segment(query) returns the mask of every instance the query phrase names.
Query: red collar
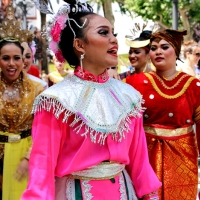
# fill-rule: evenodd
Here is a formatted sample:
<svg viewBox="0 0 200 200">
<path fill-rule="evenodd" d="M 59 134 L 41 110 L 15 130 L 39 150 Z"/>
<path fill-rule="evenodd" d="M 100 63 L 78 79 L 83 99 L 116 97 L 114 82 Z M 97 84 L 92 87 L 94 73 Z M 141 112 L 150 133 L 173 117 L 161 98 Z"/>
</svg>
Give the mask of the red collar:
<svg viewBox="0 0 200 200">
<path fill-rule="evenodd" d="M 101 83 L 105 83 L 109 78 L 108 74 L 106 70 L 101 74 L 97 76 L 94 75 L 87 71 L 83 69 L 82 70 L 80 66 L 79 66 L 74 70 L 74 74 L 78 77 L 84 80 L 95 82 Z"/>
</svg>

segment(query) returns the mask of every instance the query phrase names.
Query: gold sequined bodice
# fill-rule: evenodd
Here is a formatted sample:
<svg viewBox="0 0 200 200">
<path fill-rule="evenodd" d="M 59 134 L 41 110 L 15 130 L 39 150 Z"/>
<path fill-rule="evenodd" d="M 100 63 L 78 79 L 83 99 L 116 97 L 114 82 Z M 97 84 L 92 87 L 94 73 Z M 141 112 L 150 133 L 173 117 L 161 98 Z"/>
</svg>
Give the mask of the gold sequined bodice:
<svg viewBox="0 0 200 200">
<path fill-rule="evenodd" d="M 21 97 L 22 98 L 18 101 L 16 100 L 12 102 L 7 101 L 3 100 L 2 95 L 4 91 L 4 89 L 2 85 L 0 85 L 0 131 L 5 131 L 15 133 L 19 133 L 22 131 L 26 130 L 31 129 L 33 117 L 31 113 L 32 109 L 32 106 L 35 98 L 43 89 L 42 85 L 36 82 L 29 79 L 26 75 L 27 74 L 23 74 L 23 77 L 22 86 L 20 90 L 23 90 Z"/>
</svg>

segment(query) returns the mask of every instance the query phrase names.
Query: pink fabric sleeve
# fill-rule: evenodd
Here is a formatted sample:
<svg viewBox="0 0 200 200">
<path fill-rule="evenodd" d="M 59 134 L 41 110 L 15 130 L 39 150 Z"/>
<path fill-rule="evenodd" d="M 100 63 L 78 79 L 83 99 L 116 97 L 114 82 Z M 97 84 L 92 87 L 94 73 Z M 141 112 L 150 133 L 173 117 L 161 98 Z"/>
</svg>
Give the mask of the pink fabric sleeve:
<svg viewBox="0 0 200 200">
<path fill-rule="evenodd" d="M 149 162 L 147 147 L 146 138 L 143 128 L 143 122 L 142 118 L 136 118 L 138 119 L 134 119 L 135 123 L 134 122 L 129 126 L 132 126 L 132 130 L 134 130 L 133 136 L 130 148 L 129 153 L 130 164 L 126 167 L 127 171 L 131 178 L 137 195 L 140 198 L 145 195 L 157 190 L 161 185 L 161 183 L 158 179 Z"/>
<path fill-rule="evenodd" d="M 29 180 L 27 188 L 23 194 L 21 200 L 55 200 L 55 183 L 54 174 L 56 166 L 57 160 L 62 143 L 62 138 L 64 134 L 62 131 L 67 129 L 63 127 L 67 123 L 62 123 L 61 120 L 57 120 L 53 114 L 49 112 L 43 110 L 43 111 L 37 113 L 34 118 L 32 129 L 33 142 L 33 146 L 29 162 Z"/>
</svg>

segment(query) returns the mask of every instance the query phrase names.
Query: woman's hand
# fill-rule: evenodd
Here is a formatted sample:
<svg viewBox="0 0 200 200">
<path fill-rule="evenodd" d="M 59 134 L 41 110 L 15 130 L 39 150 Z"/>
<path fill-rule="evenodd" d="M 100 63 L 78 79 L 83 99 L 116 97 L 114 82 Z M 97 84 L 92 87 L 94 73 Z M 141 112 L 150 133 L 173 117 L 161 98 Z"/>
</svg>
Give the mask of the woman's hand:
<svg viewBox="0 0 200 200">
<path fill-rule="evenodd" d="M 14 178 L 18 181 L 20 182 L 23 178 L 27 177 L 28 173 L 28 160 L 25 158 L 23 158 L 19 164 L 14 175 Z"/>
<path fill-rule="evenodd" d="M 109 77 L 119 80 L 121 80 L 119 75 L 116 70 L 112 69 L 107 69 L 107 70 Z"/>
</svg>

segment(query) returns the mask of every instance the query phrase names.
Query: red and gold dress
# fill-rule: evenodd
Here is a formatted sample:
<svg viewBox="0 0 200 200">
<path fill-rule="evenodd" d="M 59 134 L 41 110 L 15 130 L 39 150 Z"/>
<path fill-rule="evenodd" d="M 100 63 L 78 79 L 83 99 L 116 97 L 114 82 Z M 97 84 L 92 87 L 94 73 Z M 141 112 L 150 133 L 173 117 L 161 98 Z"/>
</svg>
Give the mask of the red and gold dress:
<svg viewBox="0 0 200 200">
<path fill-rule="evenodd" d="M 195 133 L 193 129 L 193 125 L 196 124 L 196 133 L 199 147 L 200 145 L 200 85 L 200 81 L 196 78 L 182 72 L 180 72 L 173 80 L 167 80 L 164 78 L 157 75 L 155 71 L 148 73 L 144 73 L 131 76 L 126 79 L 126 82 L 138 90 L 142 94 L 145 101 L 144 106 L 146 108 L 144 114 L 144 127 L 146 135 L 150 161 L 152 166 L 163 185 L 159 192 L 160 199 L 165 200 L 173 200 L 177 199 L 186 200 L 195 200 L 197 195 L 198 173 L 198 151 Z"/>
</svg>

